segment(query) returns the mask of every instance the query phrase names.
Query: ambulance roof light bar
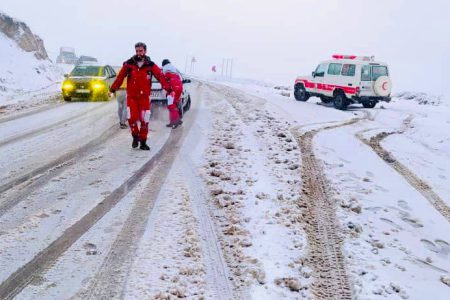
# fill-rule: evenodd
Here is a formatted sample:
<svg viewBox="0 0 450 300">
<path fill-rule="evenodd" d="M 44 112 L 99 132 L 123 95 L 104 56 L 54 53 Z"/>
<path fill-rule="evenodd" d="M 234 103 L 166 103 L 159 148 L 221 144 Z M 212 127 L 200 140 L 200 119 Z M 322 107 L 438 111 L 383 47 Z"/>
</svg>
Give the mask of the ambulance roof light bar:
<svg viewBox="0 0 450 300">
<path fill-rule="evenodd" d="M 332 54 L 332 58 L 337 59 L 354 59 L 358 57 L 355 55 L 348 55 L 334 54 L 333 56 Z"/>
<path fill-rule="evenodd" d="M 347 59 L 354 60 L 369 61 L 374 61 L 374 56 L 363 56 L 349 55 L 335 54 L 331 56 L 333 57 L 331 58 L 338 59 Z"/>
</svg>

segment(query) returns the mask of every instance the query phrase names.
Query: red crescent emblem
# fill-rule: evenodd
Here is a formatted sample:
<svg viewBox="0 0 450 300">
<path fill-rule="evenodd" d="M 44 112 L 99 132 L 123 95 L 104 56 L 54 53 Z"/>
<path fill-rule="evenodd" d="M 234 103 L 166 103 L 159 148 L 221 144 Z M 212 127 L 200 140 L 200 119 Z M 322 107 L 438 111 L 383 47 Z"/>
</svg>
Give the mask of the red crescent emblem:
<svg viewBox="0 0 450 300">
<path fill-rule="evenodd" d="M 385 85 L 389 83 L 388 82 L 384 82 L 382 85 L 382 89 L 384 90 L 388 90 L 387 89 Z"/>
</svg>

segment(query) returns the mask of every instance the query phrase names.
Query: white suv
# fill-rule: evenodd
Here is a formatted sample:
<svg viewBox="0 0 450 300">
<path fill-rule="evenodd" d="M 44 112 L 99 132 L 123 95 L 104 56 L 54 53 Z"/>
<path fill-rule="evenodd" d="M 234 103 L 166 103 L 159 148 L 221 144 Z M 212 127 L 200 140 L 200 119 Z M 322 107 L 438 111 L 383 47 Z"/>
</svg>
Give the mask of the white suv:
<svg viewBox="0 0 450 300">
<path fill-rule="evenodd" d="M 191 105 L 191 100 L 189 83 L 191 83 L 191 79 L 186 78 L 182 75 L 183 91 L 181 97 L 181 101 L 180 105 L 179 110 L 181 117 L 183 116 L 185 112 L 189 110 Z M 152 87 L 151 94 L 150 98 L 152 103 L 154 102 L 167 103 L 166 95 L 162 88 L 160 82 L 154 77 L 152 77 Z"/>
<path fill-rule="evenodd" d="M 360 103 L 366 108 L 373 108 L 380 101 L 384 101 L 389 102 L 392 87 L 387 64 L 380 62 L 376 62 L 373 57 L 349 55 L 332 55 L 333 59 L 321 62 L 311 76 L 304 76 L 296 78 L 294 89 L 294 95 L 296 100 L 301 101 L 307 101 L 310 96 L 317 96 L 325 103 L 333 102 L 335 108 L 345 110 L 350 103 Z"/>
</svg>

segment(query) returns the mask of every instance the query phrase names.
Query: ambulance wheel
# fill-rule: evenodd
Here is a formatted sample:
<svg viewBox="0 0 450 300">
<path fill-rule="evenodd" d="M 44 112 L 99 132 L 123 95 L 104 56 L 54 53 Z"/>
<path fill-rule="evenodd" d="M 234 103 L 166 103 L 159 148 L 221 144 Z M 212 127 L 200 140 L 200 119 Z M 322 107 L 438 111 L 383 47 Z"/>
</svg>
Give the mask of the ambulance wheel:
<svg viewBox="0 0 450 300">
<path fill-rule="evenodd" d="M 306 91 L 304 86 L 302 85 L 304 84 L 296 84 L 294 88 L 294 96 L 297 101 L 302 101 L 304 102 L 308 100 L 310 96 L 311 95 L 307 92 Z"/>
<path fill-rule="evenodd" d="M 63 99 L 66 101 L 71 101 L 71 97 L 67 96 L 63 96 Z"/>
<path fill-rule="evenodd" d="M 334 97 L 333 102 L 335 108 L 341 110 L 346 110 L 349 103 L 344 93 L 342 92 L 337 92 Z"/>
<path fill-rule="evenodd" d="M 325 103 L 329 103 L 332 102 L 333 99 L 328 97 L 322 96 L 320 98 L 321 102 Z"/>
<path fill-rule="evenodd" d="M 374 108 L 376 106 L 377 102 L 375 101 L 365 101 L 367 102 L 363 102 L 362 104 L 364 108 Z"/>
</svg>

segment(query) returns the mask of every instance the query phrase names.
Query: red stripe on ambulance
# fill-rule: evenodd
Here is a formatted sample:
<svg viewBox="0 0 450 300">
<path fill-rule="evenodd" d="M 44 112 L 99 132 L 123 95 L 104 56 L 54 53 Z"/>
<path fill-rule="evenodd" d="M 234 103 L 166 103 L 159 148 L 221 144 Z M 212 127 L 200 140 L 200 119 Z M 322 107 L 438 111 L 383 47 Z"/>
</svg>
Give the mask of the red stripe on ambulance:
<svg viewBox="0 0 450 300">
<path fill-rule="evenodd" d="M 329 84 L 323 83 L 317 83 L 317 88 L 318 90 L 327 91 L 333 91 L 336 89 L 340 89 L 344 91 L 344 93 L 349 94 L 356 94 L 357 90 L 356 88 L 352 87 L 342 86 Z M 316 83 L 303 79 L 299 79 L 301 80 L 296 80 L 296 84 L 300 82 L 304 84 L 305 88 L 315 88 Z"/>
</svg>

